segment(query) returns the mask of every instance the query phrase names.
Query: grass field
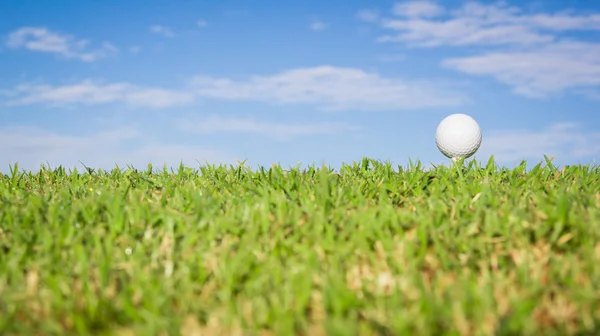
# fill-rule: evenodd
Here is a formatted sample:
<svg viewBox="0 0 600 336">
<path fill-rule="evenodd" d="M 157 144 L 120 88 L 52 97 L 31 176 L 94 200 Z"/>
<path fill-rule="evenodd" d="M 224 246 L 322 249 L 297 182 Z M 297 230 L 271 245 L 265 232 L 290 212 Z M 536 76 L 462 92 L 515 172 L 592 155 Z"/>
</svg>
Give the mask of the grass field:
<svg viewBox="0 0 600 336">
<path fill-rule="evenodd" d="M 328 168 L 290 169 L 204 166 L 197 170 L 181 167 L 178 171 L 152 170 L 72 171 L 43 169 L 34 173 L 19 172 L 17 168 L 0 178 L 0 334 L 5 335 L 369 335 L 591 335 L 600 333 L 600 168 L 593 166 L 553 167 L 549 159 L 538 165 L 505 169 L 491 161 L 424 170 L 419 163 L 404 168 L 366 159 L 334 171 Z"/>
</svg>

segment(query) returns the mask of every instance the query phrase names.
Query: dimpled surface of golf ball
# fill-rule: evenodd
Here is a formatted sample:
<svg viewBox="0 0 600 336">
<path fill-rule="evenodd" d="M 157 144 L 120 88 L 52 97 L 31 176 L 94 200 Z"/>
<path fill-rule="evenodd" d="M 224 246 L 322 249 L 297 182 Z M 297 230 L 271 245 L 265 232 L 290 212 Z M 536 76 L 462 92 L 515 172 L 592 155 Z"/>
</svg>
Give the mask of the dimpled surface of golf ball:
<svg viewBox="0 0 600 336">
<path fill-rule="evenodd" d="M 452 114 L 442 120 L 438 126 L 436 133 L 436 144 L 441 153 L 454 160 L 461 158 L 467 158 L 473 155 L 480 147 L 482 140 L 482 135 L 481 130 L 477 122 L 470 116 L 463 114 Z"/>
</svg>

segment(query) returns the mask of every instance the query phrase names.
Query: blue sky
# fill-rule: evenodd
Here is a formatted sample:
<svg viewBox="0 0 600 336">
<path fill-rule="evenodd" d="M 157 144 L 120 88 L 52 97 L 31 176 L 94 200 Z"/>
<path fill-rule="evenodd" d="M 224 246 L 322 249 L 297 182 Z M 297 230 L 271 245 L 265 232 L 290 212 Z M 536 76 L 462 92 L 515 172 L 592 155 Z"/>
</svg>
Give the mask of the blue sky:
<svg viewBox="0 0 600 336">
<path fill-rule="evenodd" d="M 198 167 L 198 163 L 233 163 L 242 159 L 254 166 L 278 162 L 285 166 L 327 163 L 332 166 L 369 157 L 405 166 L 409 159 L 436 164 L 448 162 L 435 147 L 435 129 L 442 118 L 455 112 L 472 115 L 483 129 L 483 143 L 475 159 L 485 161 L 493 154 L 501 164 L 511 166 L 523 159 L 538 163 L 546 153 L 559 164 L 596 163 L 600 153 L 600 5 L 592 1 L 482 2 L 452 1 L 411 1 L 399 2 L 375 0 L 319 1 L 234 0 L 226 1 L 63 1 L 3 0 L 0 4 L 0 133 L 0 171 L 17 161 L 22 168 L 37 170 L 41 163 L 71 167 L 85 165 L 103 169 L 130 164 L 144 169 L 148 163 Z"/>
</svg>

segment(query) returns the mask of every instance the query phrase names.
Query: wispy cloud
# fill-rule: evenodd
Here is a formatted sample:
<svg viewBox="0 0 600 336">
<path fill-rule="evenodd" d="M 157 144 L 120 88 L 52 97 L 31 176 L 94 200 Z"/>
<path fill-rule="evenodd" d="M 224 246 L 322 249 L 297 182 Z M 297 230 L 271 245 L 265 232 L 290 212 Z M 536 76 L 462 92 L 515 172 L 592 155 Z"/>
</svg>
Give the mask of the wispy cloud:
<svg viewBox="0 0 600 336">
<path fill-rule="evenodd" d="M 478 155 L 488 156 L 493 155 L 501 162 L 514 162 L 526 159 L 542 159 L 543 155 L 554 156 L 560 160 L 578 160 L 600 155 L 600 132 L 587 130 L 577 123 L 556 123 L 538 131 L 526 130 L 503 130 L 493 131 L 488 134 L 484 134 L 483 142 Z"/>
<path fill-rule="evenodd" d="M 321 20 L 315 19 L 317 20 L 314 20 L 310 23 L 309 28 L 314 31 L 322 31 L 328 28 L 329 26 L 327 23 Z"/>
<path fill-rule="evenodd" d="M 206 161 L 213 164 L 234 162 L 233 156 L 225 150 L 199 146 L 186 146 L 171 144 L 155 144 L 137 128 L 132 126 L 127 126 L 103 131 L 82 136 L 65 135 L 34 127 L 6 127 L 0 128 L 0 171 L 8 171 L 8 167 L 16 162 L 20 163 L 19 167 L 28 170 L 38 170 L 41 164 L 49 164 L 53 167 L 60 165 L 70 168 L 77 167 L 82 170 L 82 163 L 89 167 L 107 169 L 115 168 L 117 164 L 124 169 L 129 164 L 139 169 L 145 169 L 150 162 L 157 168 L 162 168 L 163 163 L 170 167 L 177 167 L 181 161 L 187 166 L 196 167 Z"/>
<path fill-rule="evenodd" d="M 586 92 L 600 85 L 600 42 L 581 40 L 581 35 L 567 36 L 566 33 L 600 30 L 600 13 L 591 13 L 579 14 L 572 11 L 564 11 L 553 13 L 527 12 L 520 8 L 503 2 L 488 4 L 470 1 L 455 9 L 442 7 L 440 3 L 428 0 L 402 2 L 393 7 L 392 16 L 378 21 L 381 27 L 394 33 L 378 37 L 379 41 L 401 43 L 410 47 L 430 48 L 439 47 L 471 47 L 476 46 L 479 53 L 471 56 L 459 57 L 443 60 L 441 66 L 477 76 L 491 76 L 500 82 L 511 86 L 514 93 L 532 98 L 544 98 L 558 95 L 567 91 L 590 97 Z"/>
<path fill-rule="evenodd" d="M 150 27 L 150 31 L 155 34 L 163 36 L 163 37 L 172 38 L 176 36 L 174 32 L 168 27 L 160 25 L 154 25 Z"/>
<path fill-rule="evenodd" d="M 225 117 L 213 115 L 208 117 L 189 120 L 179 120 L 178 125 L 181 130 L 188 132 L 203 134 L 228 133 L 251 134 L 264 136 L 276 139 L 281 141 L 288 140 L 299 136 L 322 135 L 329 135 L 361 130 L 357 126 L 341 123 L 281 123 L 261 121 L 252 118 L 238 117 Z"/>
<path fill-rule="evenodd" d="M 16 105 L 47 104 L 51 106 L 62 106 L 66 104 L 80 104 L 87 105 L 117 103 L 124 103 L 136 107 L 159 108 L 165 108 L 190 104 L 195 99 L 193 94 L 183 91 L 178 91 L 159 88 L 137 86 L 129 83 L 112 83 L 106 84 L 89 80 L 85 80 L 79 83 L 59 86 L 40 84 L 22 84 L 11 90 L 6 94 L 9 99 L 7 104 Z"/>
<path fill-rule="evenodd" d="M 184 88 L 172 89 L 142 86 L 126 82 L 106 83 L 89 79 L 80 82 L 61 85 L 54 85 L 35 83 L 24 83 L 2 93 L 6 105 L 21 105 L 42 104 L 50 106 L 63 106 L 69 104 L 91 105 L 117 103 L 123 103 L 133 107 L 164 108 L 193 104 L 198 98 L 232 101 L 256 101 L 274 105 L 291 104 L 309 104 L 325 110 L 401 110 L 459 106 L 467 103 L 467 98 L 460 92 L 456 90 L 456 83 L 447 83 L 431 80 L 408 80 L 383 77 L 375 73 L 369 73 L 359 69 L 327 66 L 293 69 L 266 76 L 254 76 L 244 80 L 237 80 L 204 76 L 194 76 Z"/>
<path fill-rule="evenodd" d="M 203 28 L 201 27 L 205 27 L 208 26 L 208 22 L 205 20 L 199 19 L 201 20 L 197 20 L 196 23 L 197 26 Z"/>
<path fill-rule="evenodd" d="M 423 18 L 439 16 L 445 12 L 444 8 L 433 1 L 423 0 L 419 0 L 415 1 L 409 1 L 401 3 L 396 3 L 393 8 L 392 13 L 398 16 L 412 18 Z"/>
<path fill-rule="evenodd" d="M 562 12 L 553 14 L 544 13 L 526 14 L 520 8 L 501 2 L 493 4 L 485 4 L 477 2 L 468 2 L 456 10 L 448 10 L 432 1 L 421 0 L 402 3 L 395 6 L 393 12 L 397 17 L 381 20 L 382 27 L 395 32 L 395 34 L 381 36 L 378 41 L 389 42 L 402 42 L 412 46 L 421 47 L 483 45 L 518 45 L 525 46 L 553 42 L 556 38 L 555 33 L 560 32 L 582 30 L 600 30 L 600 14 L 591 14 L 579 15 Z"/>
<path fill-rule="evenodd" d="M 380 12 L 374 9 L 364 9 L 359 11 L 358 11 L 356 15 L 357 19 L 364 22 L 370 22 L 368 23 L 376 22 L 379 20 L 380 16 Z"/>
<path fill-rule="evenodd" d="M 492 76 L 498 81 L 512 86 L 515 93 L 534 98 L 540 98 L 565 91 L 570 89 L 587 88 L 600 85 L 600 44 L 577 42 L 560 42 L 531 50 L 521 51 L 492 52 L 475 56 L 445 60 L 442 65 L 473 75 L 485 75 Z"/>
<path fill-rule="evenodd" d="M 141 51 L 141 47 L 139 46 L 132 46 L 130 47 L 129 48 L 129 52 L 133 54 L 136 54 L 140 52 Z"/>
<path fill-rule="evenodd" d="M 199 76 L 192 81 L 192 85 L 198 95 L 215 99 L 245 101 L 258 101 L 274 104 L 313 104 L 329 110 L 398 110 L 458 106 L 467 102 L 464 95 L 447 85 L 440 82 L 420 80 L 407 80 L 386 78 L 374 73 L 369 73 L 359 69 L 327 66 L 294 69 L 267 76 L 255 76 L 245 80 Z"/>
<path fill-rule="evenodd" d="M 90 48 L 90 42 L 85 39 L 78 39 L 70 35 L 62 34 L 55 32 L 43 27 L 24 27 L 10 33 L 5 40 L 6 46 L 13 49 L 25 49 L 36 52 L 48 53 L 58 55 L 68 59 L 75 59 L 86 62 L 93 62 L 98 60 L 118 53 L 118 48 L 108 42 L 104 42 L 100 47 L 94 48 Z"/>
</svg>

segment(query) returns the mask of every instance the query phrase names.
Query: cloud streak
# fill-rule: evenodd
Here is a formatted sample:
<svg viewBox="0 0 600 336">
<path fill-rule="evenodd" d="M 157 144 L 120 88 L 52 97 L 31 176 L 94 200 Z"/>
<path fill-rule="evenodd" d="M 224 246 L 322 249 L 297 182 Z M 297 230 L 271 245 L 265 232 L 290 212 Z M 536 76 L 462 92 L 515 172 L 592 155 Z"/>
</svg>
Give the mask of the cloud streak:
<svg viewBox="0 0 600 336">
<path fill-rule="evenodd" d="M 91 134 L 79 136 L 60 134 L 35 127 L 6 127 L 0 128 L 0 171 L 8 172 L 8 166 L 18 162 L 20 168 L 28 170 L 38 170 L 41 164 L 48 164 L 52 167 L 62 166 L 68 168 L 78 167 L 83 168 L 81 163 L 94 168 L 110 169 L 115 168 L 117 164 L 122 168 L 130 164 L 139 169 L 145 169 L 149 163 L 160 169 L 164 163 L 169 167 L 177 167 L 181 161 L 188 167 L 195 167 L 206 162 L 217 164 L 222 163 L 233 163 L 234 159 L 228 151 L 198 146 L 186 146 L 170 144 L 154 144 L 138 128 L 129 126 L 124 126 L 118 128 L 106 130 Z"/>
<path fill-rule="evenodd" d="M 526 159 L 542 159 L 543 155 L 554 156 L 560 160 L 578 160 L 600 155 L 600 132 L 586 130 L 579 123 L 556 123 L 538 131 L 524 130 L 497 130 L 485 135 L 478 156 L 485 156 L 493 155 L 501 162 L 514 162 Z"/>
<path fill-rule="evenodd" d="M 58 86 L 39 84 L 22 84 L 13 89 L 8 91 L 8 105 L 19 106 L 37 104 L 46 104 L 50 106 L 62 106 L 71 104 L 92 105 L 115 103 L 123 103 L 132 107 L 159 108 L 164 108 L 188 105 L 194 102 L 195 98 L 192 94 L 184 91 L 178 91 L 159 88 L 137 86 L 126 82 L 104 84 L 90 80 L 85 80 L 80 83 Z"/>
<path fill-rule="evenodd" d="M 176 35 L 172 30 L 171 28 L 165 26 L 159 25 L 153 25 L 150 27 L 150 31 L 155 34 L 160 35 L 164 37 L 171 38 L 175 37 Z"/>
<path fill-rule="evenodd" d="M 583 15 L 569 14 L 564 12 L 552 14 L 543 13 L 531 14 L 524 13 L 520 8 L 500 2 L 493 4 L 485 4 L 471 1 L 466 3 L 456 10 L 448 10 L 435 2 L 426 0 L 420 0 L 397 4 L 392 12 L 397 16 L 380 20 L 382 28 L 393 31 L 393 34 L 383 35 L 378 40 L 382 42 L 401 42 L 414 47 L 461 46 L 484 45 L 482 46 L 503 45 L 530 46 L 552 42 L 556 40 L 555 34 L 559 32 L 600 30 L 600 14 Z"/>
<path fill-rule="evenodd" d="M 561 42 L 532 50 L 520 51 L 492 52 L 476 56 L 448 59 L 442 62 L 443 66 L 457 70 L 468 74 L 480 76 L 491 76 L 500 82 L 511 86 L 516 94 L 534 98 L 544 98 L 568 90 L 573 90 L 592 87 L 600 85 L 600 44 L 596 44 L 580 42 Z"/>
<path fill-rule="evenodd" d="M 309 28 L 312 30 L 316 32 L 326 30 L 329 26 L 326 22 L 319 20 L 314 20 L 310 23 Z"/>
<path fill-rule="evenodd" d="M 24 27 L 10 33 L 5 40 L 6 46 L 12 49 L 25 49 L 30 51 L 53 54 L 61 56 L 67 59 L 76 59 L 85 62 L 93 62 L 103 58 L 118 54 L 118 48 L 108 42 L 104 42 L 101 46 L 94 49 L 90 48 L 90 42 L 85 39 L 78 39 L 72 36 L 55 32 L 43 27 Z"/>
<path fill-rule="evenodd" d="M 372 23 L 378 21 L 380 17 L 380 12 L 374 9 L 364 9 L 359 11 L 356 14 L 356 18 L 361 21 L 364 22 Z"/>
<path fill-rule="evenodd" d="M 433 1 L 422 0 L 420 1 L 411 1 L 400 3 L 395 4 L 392 11 L 396 16 L 411 18 L 420 18 L 435 17 L 440 15 L 445 12 L 444 8 Z"/>
<path fill-rule="evenodd" d="M 600 85 L 600 43 L 579 39 L 575 36 L 565 37 L 568 32 L 600 31 L 600 13 L 580 14 L 565 11 L 554 13 L 540 13 L 526 12 L 520 8 L 501 2 L 490 4 L 470 1 L 455 9 L 445 8 L 436 2 L 428 0 L 417 0 L 397 4 L 392 11 L 392 16 L 377 21 L 382 28 L 393 33 L 378 37 L 378 41 L 401 43 L 411 48 L 459 47 L 485 51 L 474 55 L 447 59 L 440 61 L 443 67 L 476 76 L 488 76 L 511 87 L 514 93 L 531 98 L 547 98 L 569 92 L 580 94 L 587 98 L 594 97 L 587 92 L 595 92 L 594 88 Z"/>
<path fill-rule="evenodd" d="M 25 83 L 8 90 L 0 91 L 6 97 L 5 104 L 15 106 L 41 104 L 53 107 L 72 105 L 126 104 L 131 107 L 162 108 L 190 105 L 201 99 L 208 99 L 226 101 L 252 101 L 276 105 L 312 105 L 324 110 L 360 110 L 365 111 L 388 110 L 409 110 L 461 106 L 468 102 L 467 98 L 457 90 L 454 84 L 431 80 L 412 80 L 387 78 L 355 68 L 344 68 L 328 66 L 292 69 L 269 75 L 252 77 L 244 79 L 219 78 L 207 76 L 197 76 L 192 78 L 186 86 L 178 89 L 171 89 L 142 86 L 126 82 L 106 83 L 89 79 L 76 83 L 61 85 L 54 85 L 35 83 Z"/>
<path fill-rule="evenodd" d="M 460 93 L 439 82 L 420 80 L 406 80 L 385 78 L 375 73 L 369 73 L 359 69 L 327 66 L 293 69 L 266 76 L 255 76 L 245 80 L 199 76 L 193 79 L 192 86 L 197 94 L 203 97 L 223 100 L 244 101 L 257 101 L 273 104 L 313 104 L 327 110 L 401 110 L 460 106 L 466 102 L 466 98 Z"/>
</svg>

